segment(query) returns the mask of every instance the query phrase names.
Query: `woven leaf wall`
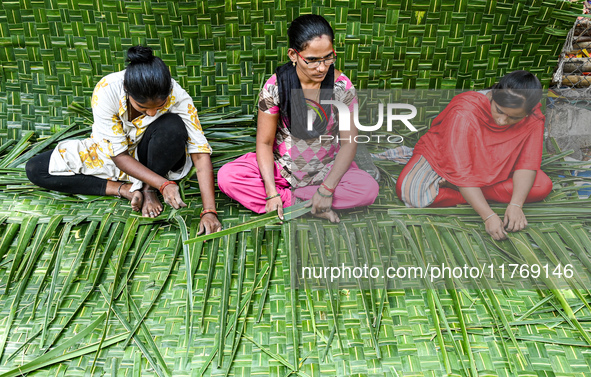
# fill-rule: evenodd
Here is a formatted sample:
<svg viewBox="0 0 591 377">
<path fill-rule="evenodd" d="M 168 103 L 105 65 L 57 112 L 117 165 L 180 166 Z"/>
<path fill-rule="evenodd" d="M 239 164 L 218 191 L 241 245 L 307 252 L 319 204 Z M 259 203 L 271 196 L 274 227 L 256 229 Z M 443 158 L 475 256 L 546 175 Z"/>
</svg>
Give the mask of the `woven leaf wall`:
<svg viewBox="0 0 591 377">
<path fill-rule="evenodd" d="M 74 0 L 1 0 L 0 8 L 0 143 L 10 139 L 18 139 L 23 131 L 34 130 L 39 135 L 48 134 L 77 120 L 66 108 L 73 101 L 89 106 L 90 94 L 101 76 L 124 69 L 124 53 L 131 45 L 142 44 L 150 46 L 170 67 L 173 75 L 194 98 L 198 109 L 229 103 L 224 111 L 239 110 L 245 113 L 253 113 L 256 94 L 264 81 L 286 57 L 287 47 L 286 31 L 290 21 L 301 14 L 320 13 L 329 20 L 336 32 L 335 46 L 340 58 L 337 67 L 345 72 L 359 88 L 485 88 L 507 71 L 523 68 L 538 74 L 547 86 L 565 35 L 575 19 L 571 2 L 557 0 L 505 0 L 499 1 L 469 0 L 383 0 L 377 1 L 349 0 L 265 1 L 261 0 L 163 1 Z"/>
</svg>

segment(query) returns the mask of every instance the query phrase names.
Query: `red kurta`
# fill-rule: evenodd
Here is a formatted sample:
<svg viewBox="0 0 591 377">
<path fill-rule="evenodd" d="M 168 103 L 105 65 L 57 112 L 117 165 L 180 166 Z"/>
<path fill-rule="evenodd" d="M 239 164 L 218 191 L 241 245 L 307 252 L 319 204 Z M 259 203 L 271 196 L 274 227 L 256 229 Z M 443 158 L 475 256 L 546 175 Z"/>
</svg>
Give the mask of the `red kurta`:
<svg viewBox="0 0 591 377">
<path fill-rule="evenodd" d="M 458 187 L 479 187 L 488 186 L 508 179 L 513 171 L 520 169 L 539 170 L 542 157 L 545 118 L 540 109 L 540 103 L 535 107 L 533 113 L 516 124 L 509 126 L 498 126 L 493 120 L 490 101 L 484 94 L 476 92 L 466 92 L 455 96 L 445 109 L 435 118 L 429 131 L 417 143 L 413 153 L 423 155 L 437 174 Z"/>
</svg>

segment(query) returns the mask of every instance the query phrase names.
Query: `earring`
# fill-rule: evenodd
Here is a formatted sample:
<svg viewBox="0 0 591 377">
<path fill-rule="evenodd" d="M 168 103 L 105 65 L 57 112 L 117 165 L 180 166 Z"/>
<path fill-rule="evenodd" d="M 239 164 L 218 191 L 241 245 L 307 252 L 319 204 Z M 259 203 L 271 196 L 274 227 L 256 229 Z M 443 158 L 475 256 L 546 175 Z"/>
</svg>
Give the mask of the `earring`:
<svg viewBox="0 0 591 377">
<path fill-rule="evenodd" d="M 294 61 L 293 60 L 292 64 L 295 68 L 296 65 L 296 62 Z"/>
</svg>

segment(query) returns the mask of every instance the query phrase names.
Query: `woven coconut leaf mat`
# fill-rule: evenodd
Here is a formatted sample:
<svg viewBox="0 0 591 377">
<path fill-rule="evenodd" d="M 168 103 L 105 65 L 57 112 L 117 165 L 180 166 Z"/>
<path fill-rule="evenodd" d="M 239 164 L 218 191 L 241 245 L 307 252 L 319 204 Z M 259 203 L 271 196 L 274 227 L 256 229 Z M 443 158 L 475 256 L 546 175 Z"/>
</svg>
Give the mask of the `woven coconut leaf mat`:
<svg viewBox="0 0 591 377">
<path fill-rule="evenodd" d="M 215 149 L 214 167 L 253 149 L 254 133 L 252 115 L 259 88 L 287 54 L 286 26 L 298 15 L 312 12 L 324 15 L 336 31 L 337 68 L 346 73 L 359 89 L 482 89 L 510 70 L 528 68 L 548 84 L 564 39 L 577 14 L 576 5 L 566 1 L 331 1 L 121 1 L 3 0 L 0 7 L 0 376 L 226 376 L 292 376 L 590 376 L 588 271 L 591 267 L 589 233 L 590 201 L 577 199 L 577 178 L 568 178 L 570 170 L 581 168 L 563 161 L 564 154 L 545 158 L 544 168 L 556 185 L 547 201 L 526 208 L 530 228 L 502 242 L 491 242 L 473 211 L 466 207 L 441 210 L 407 210 L 396 198 L 391 184 L 400 168 L 380 161 L 381 193 L 373 207 L 343 212 L 340 226 L 311 218 L 300 205 L 290 212 L 292 220 L 279 225 L 273 215 L 256 216 L 217 192 L 217 201 L 226 234 L 204 242 L 196 239 L 200 203 L 195 181 L 187 180 L 182 184 L 189 207 L 175 212 L 168 210 L 156 221 L 133 216 L 128 203 L 116 199 L 63 195 L 30 186 L 21 165 L 32 155 L 52 146 L 57 140 L 88 133 L 90 96 L 101 76 L 124 68 L 124 50 L 135 44 L 149 45 L 170 66 L 172 74 L 194 99 L 208 137 Z M 451 279 L 452 290 L 440 285 L 421 288 L 408 282 L 394 288 L 341 285 L 314 286 L 316 279 L 294 282 L 300 264 L 353 263 L 352 250 L 374 262 L 406 267 L 471 257 L 483 263 L 547 263 L 553 267 L 571 261 L 577 274 L 566 289 L 534 289 L 521 281 L 481 282 L 476 290 L 461 279 Z"/>
<path fill-rule="evenodd" d="M 560 0 L 470 0 L 388 0 L 372 1 L 350 0 L 345 1 L 295 0 L 266 1 L 260 0 L 163 1 L 75 0 L 3 0 L 0 5 L 0 141 L 17 140 L 29 130 L 39 135 L 49 135 L 80 120 L 67 107 L 74 101 L 89 109 L 92 90 L 101 77 L 125 68 L 125 51 L 135 44 L 151 46 L 170 68 L 173 76 L 193 98 L 199 110 L 228 104 L 227 110 L 252 114 L 260 87 L 287 55 L 287 26 L 299 14 L 314 13 L 323 15 L 335 29 L 336 67 L 345 73 L 359 89 L 482 89 L 494 84 L 499 77 L 512 70 L 525 68 L 536 74 L 547 88 L 566 35 L 581 12 L 577 4 Z"/>
</svg>

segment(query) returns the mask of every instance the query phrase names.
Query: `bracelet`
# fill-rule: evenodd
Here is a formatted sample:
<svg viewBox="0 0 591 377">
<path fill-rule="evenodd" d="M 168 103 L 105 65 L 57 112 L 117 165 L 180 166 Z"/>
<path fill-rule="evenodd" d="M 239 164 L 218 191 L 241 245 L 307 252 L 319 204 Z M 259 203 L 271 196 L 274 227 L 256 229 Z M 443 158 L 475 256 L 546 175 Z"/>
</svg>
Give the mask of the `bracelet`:
<svg viewBox="0 0 591 377">
<path fill-rule="evenodd" d="M 217 218 L 218 216 L 218 214 L 216 210 L 214 209 L 203 209 L 200 214 L 200 218 L 203 218 L 204 215 L 208 213 L 213 213 Z"/>
<path fill-rule="evenodd" d="M 334 193 L 336 189 L 337 188 L 329 188 L 323 181 L 320 186 L 332 194 L 334 194 Z"/>
<path fill-rule="evenodd" d="M 163 191 L 168 185 L 172 184 L 177 185 L 177 183 L 173 181 L 167 181 L 165 182 L 161 185 L 159 189 L 160 193 L 163 193 Z"/>
<path fill-rule="evenodd" d="M 272 195 L 265 198 L 266 202 L 267 201 L 274 198 L 279 197 L 280 197 L 280 194 L 278 193 L 274 194 L 276 195 Z"/>
<path fill-rule="evenodd" d="M 493 212 L 493 213 L 486 217 L 483 221 L 485 224 L 487 220 L 496 215 L 497 214 Z"/>
<path fill-rule="evenodd" d="M 121 191 L 122 186 L 126 184 L 128 182 L 122 182 L 120 186 L 118 187 L 117 194 L 115 197 L 119 198 L 123 197 L 121 195 L 120 189 Z"/>
<path fill-rule="evenodd" d="M 518 206 L 516 207 L 522 208 L 522 205 L 521 205 L 514 203 L 509 203 L 509 205 Z"/>
<path fill-rule="evenodd" d="M 328 195 L 321 193 L 319 189 L 318 188 L 317 192 L 321 197 L 328 198 L 332 198 L 333 196 L 333 194 Z"/>
</svg>

